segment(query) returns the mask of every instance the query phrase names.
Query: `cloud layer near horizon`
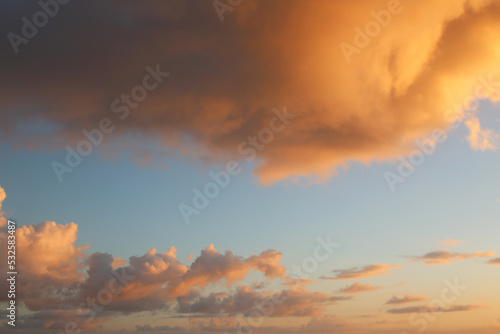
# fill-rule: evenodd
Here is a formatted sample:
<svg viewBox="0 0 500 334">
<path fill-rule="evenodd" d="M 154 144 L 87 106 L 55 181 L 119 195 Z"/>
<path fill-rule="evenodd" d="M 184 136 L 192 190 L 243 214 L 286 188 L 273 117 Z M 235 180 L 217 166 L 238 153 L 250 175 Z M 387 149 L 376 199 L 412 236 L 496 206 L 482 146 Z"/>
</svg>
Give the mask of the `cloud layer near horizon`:
<svg viewBox="0 0 500 334">
<path fill-rule="evenodd" d="M 46 221 L 38 224 L 18 226 L 16 234 L 17 246 L 17 269 L 21 274 L 17 276 L 16 289 L 17 308 L 23 307 L 16 326 L 19 333 L 28 334 L 64 331 L 67 325 L 101 334 L 103 326 L 118 319 L 125 319 L 137 329 L 129 333 L 160 332 L 184 333 L 195 330 L 218 331 L 236 331 L 239 326 L 248 326 L 263 317 L 271 319 L 282 318 L 282 326 L 261 328 L 272 334 L 288 332 L 307 333 L 336 330 L 352 334 L 372 332 L 378 333 L 371 324 L 354 323 L 329 313 L 328 307 L 343 301 L 353 300 L 352 296 L 338 295 L 307 289 L 303 286 L 317 282 L 313 279 L 295 279 L 285 274 L 286 268 L 280 263 L 282 254 L 274 250 L 268 250 L 245 258 L 228 251 L 221 253 L 212 245 L 207 246 L 188 266 L 176 257 L 176 248 L 172 247 L 163 253 L 150 249 L 147 253 L 124 260 L 105 253 L 96 252 L 90 253 L 87 246 L 76 246 L 78 227 L 74 222 L 64 225 Z M 335 271 L 338 275 L 332 280 L 358 279 L 385 275 L 401 265 L 374 264 L 362 267 Z M 484 306 L 468 305 L 450 305 L 443 309 L 420 306 L 391 309 L 385 311 L 393 316 L 410 313 L 449 313 L 463 311 L 473 311 Z M 149 315 L 166 321 L 184 318 L 189 322 L 188 326 L 163 325 L 155 326 L 136 321 Z M 350 294 L 374 291 L 381 288 L 357 282 L 336 291 L 345 294 Z M 405 295 L 401 298 L 393 297 L 385 304 L 403 304 L 426 300 L 424 296 Z M 380 324 L 388 326 L 384 333 L 400 333 L 395 329 L 401 326 L 401 322 L 384 320 Z M 3 225 L 0 229 L 0 248 L 5 255 L 7 228 Z M 245 285 L 245 278 L 251 271 L 261 276 L 255 284 Z M 287 327 L 291 318 L 301 319 L 303 326 Z M 0 271 L 7 272 L 6 260 L 0 262 Z M 0 281 L 0 290 L 7 291 L 6 281 Z M 0 186 L 0 206 L 6 194 Z M 7 294 L 1 294 L 0 303 L 6 302 Z"/>
<path fill-rule="evenodd" d="M 10 83 L 0 93 L 0 139 L 19 147 L 60 149 L 84 139 L 81 131 L 96 128 L 103 117 L 109 117 L 117 127 L 112 136 L 131 134 L 152 138 L 160 145 L 160 154 L 193 156 L 204 161 L 218 161 L 230 158 L 245 159 L 238 152 L 238 144 L 269 126 L 273 109 L 285 107 L 297 116 L 258 156 L 256 172 L 264 184 L 287 178 L 311 177 L 319 181 L 334 174 L 338 166 L 350 161 L 368 162 L 395 158 L 412 150 L 414 141 L 435 128 L 447 129 L 457 115 L 477 97 L 498 101 L 500 94 L 499 48 L 497 41 L 500 37 L 500 4 L 493 0 L 450 0 L 401 2 L 400 13 L 392 16 L 390 23 L 348 62 L 339 46 L 344 42 L 354 45 L 355 27 L 363 29 L 373 18 L 370 13 L 387 9 L 387 1 L 360 0 L 355 3 L 336 1 L 263 0 L 245 1 L 231 12 L 226 12 L 224 21 L 220 22 L 211 2 L 200 3 L 194 0 L 140 1 L 89 1 L 66 4 L 55 17 L 16 55 L 5 37 L 0 48 L 2 80 Z M 113 100 L 142 82 L 145 67 L 157 65 L 172 74 L 122 121 L 109 109 Z M 23 16 L 31 17 L 39 8 L 36 2 L 21 1 L 0 3 L 0 31 L 20 33 Z M 495 148 L 494 135 L 472 116 L 468 122 L 471 146 L 481 150 Z M 140 147 L 140 156 L 148 157 L 150 153 L 146 147 Z"/>
<path fill-rule="evenodd" d="M 250 271 L 260 272 L 266 280 L 281 279 L 285 282 L 290 279 L 285 275 L 285 267 L 280 264 L 281 254 L 273 249 L 245 258 L 235 255 L 229 251 L 220 253 L 211 245 L 204 249 L 189 267 L 176 259 L 176 250 L 173 246 L 166 253 L 159 253 L 153 249 L 141 256 L 134 256 L 125 262 L 105 253 L 82 253 L 86 246 L 74 247 L 78 226 L 73 223 L 62 225 L 51 222 L 43 222 L 39 224 L 22 226 L 16 230 L 18 255 L 17 268 L 23 274 L 18 276 L 17 297 L 29 310 L 35 312 L 21 320 L 19 327 L 40 326 L 52 330 L 62 329 L 67 321 L 76 321 L 81 328 L 94 328 L 111 316 L 148 311 L 162 311 L 174 316 L 184 314 L 204 317 L 224 315 L 233 316 L 237 315 L 250 316 L 257 306 L 273 300 L 274 310 L 269 316 L 276 317 L 291 316 L 295 317 L 320 316 L 327 306 L 349 298 L 332 296 L 325 293 L 311 292 L 301 287 L 291 287 L 276 291 L 256 290 L 248 286 L 240 285 Z M 0 247 L 5 249 L 5 228 L 0 235 Z M 96 312 L 89 301 L 94 301 L 102 311 Z M 124 263 L 115 270 L 112 264 L 117 262 Z M 1 262 L 0 270 L 7 271 L 4 261 Z M 0 288 L 7 289 L 6 282 L 0 282 Z M 6 294 L 0 297 L 0 301 L 6 301 Z M 207 288 L 216 292 L 204 293 Z"/>
<path fill-rule="evenodd" d="M 202 250 L 189 266 L 177 259 L 175 247 L 171 247 L 163 254 L 151 249 L 142 256 L 132 256 L 126 261 L 106 253 L 84 251 L 90 246 L 75 246 L 78 230 L 77 224 L 71 223 L 64 225 L 46 221 L 38 224 L 18 226 L 16 230 L 16 268 L 21 274 L 16 277 L 16 300 L 28 310 L 28 314 L 19 316 L 17 326 L 24 333 L 34 332 L 41 328 L 51 331 L 64 330 L 65 326 L 75 324 L 80 329 L 95 329 L 112 317 L 143 312 L 163 312 L 169 317 L 253 317 L 255 312 L 263 312 L 257 307 L 272 308 L 267 317 L 313 317 L 322 315 L 326 307 L 351 298 L 310 291 L 303 287 L 288 285 L 292 278 L 285 274 L 285 268 L 280 262 L 282 255 L 275 250 L 268 250 L 245 258 L 228 251 L 220 253 L 212 244 Z M 252 271 L 262 274 L 260 279 L 268 283 L 275 278 L 284 288 L 270 290 L 260 288 L 243 285 L 244 279 Z M 3 225 L 0 229 L 0 248 L 3 254 L 7 254 L 7 227 Z M 7 281 L 0 281 L 0 291 L 8 291 Z M 0 270 L 7 273 L 6 260 L 0 262 Z M 4 190 L 0 186 L 0 209 L 5 196 Z M 0 295 L 0 302 L 7 302 L 7 293 Z"/>
</svg>

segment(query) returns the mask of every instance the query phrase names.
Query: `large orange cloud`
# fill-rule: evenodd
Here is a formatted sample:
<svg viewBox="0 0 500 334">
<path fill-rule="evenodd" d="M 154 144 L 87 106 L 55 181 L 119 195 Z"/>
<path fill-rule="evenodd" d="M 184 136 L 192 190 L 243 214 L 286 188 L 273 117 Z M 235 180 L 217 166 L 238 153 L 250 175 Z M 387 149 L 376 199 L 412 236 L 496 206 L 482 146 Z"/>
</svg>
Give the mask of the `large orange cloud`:
<svg viewBox="0 0 500 334">
<path fill-rule="evenodd" d="M 112 136 L 129 133 L 147 134 L 165 149 L 157 154 L 181 154 L 211 161 L 232 158 L 243 160 L 250 155 L 238 153 L 238 145 L 269 126 L 273 108 L 287 106 L 289 112 L 298 116 L 281 132 L 275 133 L 274 140 L 258 152 L 256 172 L 264 183 L 290 178 L 311 177 L 319 181 L 334 174 L 337 166 L 350 161 L 368 162 L 394 158 L 412 149 L 415 140 L 437 127 L 445 129 L 477 98 L 499 99 L 500 72 L 499 68 L 500 4 L 493 0 L 402 1 L 396 12 L 369 41 L 347 60 L 340 46 L 343 42 L 356 46 L 356 28 L 363 30 L 374 20 L 372 11 L 379 13 L 388 9 L 387 0 L 334 1 L 262 0 L 244 1 L 220 23 L 210 1 L 200 5 L 197 0 L 141 1 L 124 0 L 118 6 L 100 1 L 88 1 L 67 7 L 64 12 L 18 54 L 14 54 L 7 39 L 3 39 L 1 72 L 9 85 L 0 92 L 0 115 L 1 139 L 18 146 L 37 148 L 60 148 L 83 139 L 82 130 L 96 128 L 103 117 L 111 118 L 117 127 Z M 141 82 L 147 65 L 158 64 L 172 75 L 122 121 L 110 109 L 112 102 Z M 6 33 L 20 30 L 19 17 L 36 9 L 36 4 L 14 7 L 6 2 L 1 4 L 0 13 L 13 13 L 0 22 L 0 29 Z M 469 138 L 474 148 L 492 148 L 493 133 L 485 132 L 472 116 L 468 124 L 472 132 Z M 32 127 L 44 128 L 29 132 Z M 43 136 L 50 130 L 54 135 Z"/>
</svg>

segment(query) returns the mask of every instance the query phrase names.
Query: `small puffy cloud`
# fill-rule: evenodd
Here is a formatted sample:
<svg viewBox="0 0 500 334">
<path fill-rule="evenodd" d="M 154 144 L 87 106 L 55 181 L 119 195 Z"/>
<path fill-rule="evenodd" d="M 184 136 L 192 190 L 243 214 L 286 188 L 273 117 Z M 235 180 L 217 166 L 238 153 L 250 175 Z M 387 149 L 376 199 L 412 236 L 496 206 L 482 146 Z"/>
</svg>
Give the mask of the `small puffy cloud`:
<svg viewBox="0 0 500 334">
<path fill-rule="evenodd" d="M 491 265 L 500 265 L 500 256 L 499 258 L 495 258 L 488 261 L 487 263 Z"/>
<path fill-rule="evenodd" d="M 464 241 L 455 240 L 451 239 L 445 239 L 443 240 L 438 240 L 438 244 L 443 247 L 446 246 L 456 246 L 460 244 L 464 243 Z"/>
<path fill-rule="evenodd" d="M 376 290 L 381 289 L 381 287 L 376 287 L 369 284 L 364 284 L 357 282 L 339 290 L 339 292 L 344 293 L 358 293 L 375 291 Z"/>
<path fill-rule="evenodd" d="M 477 305 L 453 305 L 448 307 L 441 307 L 419 306 L 402 308 L 392 309 L 388 309 L 387 313 L 397 314 L 416 313 L 434 313 L 441 312 L 445 313 L 450 312 L 456 312 L 469 311 L 477 309 L 483 308 L 483 306 Z"/>
<path fill-rule="evenodd" d="M 402 304 L 415 302 L 424 301 L 428 299 L 428 298 L 424 296 L 412 295 L 403 295 L 405 296 L 401 297 L 394 296 L 385 303 L 388 304 Z"/>
<path fill-rule="evenodd" d="M 494 150 L 497 148 L 499 136 L 494 131 L 482 129 L 479 121 L 476 117 L 472 117 L 465 121 L 465 123 L 468 128 L 470 132 L 468 138 L 471 147 L 475 150 L 479 150 L 483 151 L 490 150 Z"/>
<path fill-rule="evenodd" d="M 235 255 L 231 251 L 227 251 L 223 254 L 219 253 L 212 244 L 202 251 L 200 256 L 193 262 L 185 274 L 170 283 L 168 287 L 169 294 L 174 295 L 182 295 L 187 293 L 194 286 L 203 288 L 212 283 L 224 281 L 229 285 L 243 279 L 250 270 L 254 270 L 262 272 L 268 278 L 277 278 L 285 276 L 285 267 L 279 264 L 282 254 L 274 250 L 269 250 L 257 255 L 253 255 L 246 259 Z"/>
<path fill-rule="evenodd" d="M 128 261 L 120 258 L 118 257 L 114 257 L 112 262 L 111 265 L 113 269 L 116 269 L 127 264 Z"/>
<path fill-rule="evenodd" d="M 394 269 L 404 267 L 401 265 L 379 264 L 371 264 L 373 265 L 368 265 L 361 268 L 357 267 L 349 269 L 343 270 L 337 270 L 331 271 L 338 274 L 334 276 L 324 276 L 320 277 L 321 279 L 340 280 L 360 279 L 364 278 L 389 274 L 389 271 Z"/>
<path fill-rule="evenodd" d="M 467 253 L 463 253 L 451 252 L 447 250 L 441 250 L 437 251 L 431 252 L 421 256 L 404 256 L 413 261 L 423 261 L 425 265 L 443 265 L 450 264 L 453 260 L 462 261 L 473 258 L 492 257 L 495 253 L 491 251 L 481 252 Z"/>
</svg>

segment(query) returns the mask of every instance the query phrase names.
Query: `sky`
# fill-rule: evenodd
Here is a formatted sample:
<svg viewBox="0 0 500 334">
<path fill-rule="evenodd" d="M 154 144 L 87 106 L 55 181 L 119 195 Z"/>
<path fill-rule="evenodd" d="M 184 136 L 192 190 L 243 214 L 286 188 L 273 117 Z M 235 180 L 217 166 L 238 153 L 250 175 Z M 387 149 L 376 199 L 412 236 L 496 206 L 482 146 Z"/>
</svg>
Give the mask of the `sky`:
<svg viewBox="0 0 500 334">
<path fill-rule="evenodd" d="M 155 0 L 131 1 L 4 0 L 0 5 L 0 83 L 0 272 L 7 277 L 9 236 L 16 235 L 16 296 L 11 298 L 7 279 L 0 282 L 1 332 L 68 334 L 291 333 L 399 334 L 496 333 L 500 330 L 500 224 L 500 181 L 498 177 L 500 138 L 499 3 L 493 0 L 382 1 L 226 0 Z M 9 318 L 11 301 L 15 300 L 15 321 Z"/>
</svg>

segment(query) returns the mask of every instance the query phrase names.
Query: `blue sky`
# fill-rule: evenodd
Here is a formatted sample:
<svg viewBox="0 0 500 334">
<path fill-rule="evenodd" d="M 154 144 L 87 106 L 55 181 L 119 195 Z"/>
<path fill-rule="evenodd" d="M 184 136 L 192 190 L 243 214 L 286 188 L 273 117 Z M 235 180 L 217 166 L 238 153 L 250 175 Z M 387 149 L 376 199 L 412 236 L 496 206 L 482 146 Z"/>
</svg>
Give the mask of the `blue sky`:
<svg viewBox="0 0 500 334">
<path fill-rule="evenodd" d="M 434 247 L 437 239 L 466 239 L 472 247 L 497 247 L 495 239 L 484 237 L 497 235 L 500 227 L 493 222 L 500 212 L 498 168 L 500 157 L 496 151 L 472 151 L 467 142 L 468 130 L 462 125 L 429 157 L 405 183 L 397 184 L 395 193 L 391 192 L 383 177 L 385 171 L 396 172 L 398 163 L 372 163 L 369 167 L 355 162 L 324 183 L 309 186 L 280 183 L 263 187 L 252 174 L 251 165 L 246 163 L 243 174 L 232 178 L 230 183 L 190 225 L 184 223 L 178 209 L 179 202 L 190 204 L 194 186 L 201 189 L 210 179 L 207 172 L 221 170 L 217 165 L 201 166 L 180 159 L 163 161 L 170 167 L 166 169 L 139 166 L 126 156 L 111 160 L 96 151 L 85 159 L 71 174 L 66 174 L 63 182 L 59 183 L 51 167 L 52 161 L 64 159 L 65 151 L 41 152 L 14 150 L 7 145 L 1 147 L 2 161 L 0 175 L 6 175 L 2 185 L 9 194 L 4 204 L 20 224 L 31 224 L 46 220 L 62 223 L 76 222 L 80 229 L 78 244 L 91 244 L 94 251 L 108 252 L 124 258 L 141 253 L 152 247 L 162 251 L 175 245 L 182 257 L 213 243 L 221 250 L 230 249 L 239 254 L 248 254 L 274 247 L 286 254 L 284 261 L 294 263 L 315 240 L 316 236 L 331 234 L 339 240 L 350 261 L 363 263 L 393 255 L 395 249 L 403 249 L 410 254 L 423 252 Z M 483 102 L 479 116 L 486 120 L 498 119 L 498 108 Z M 408 238 L 409 234 L 415 237 L 415 242 Z M 493 125 L 498 128 L 498 122 L 489 122 Z M 364 245 L 371 245 L 369 253 Z M 116 238 L 122 242 L 112 242 Z"/>
</svg>

